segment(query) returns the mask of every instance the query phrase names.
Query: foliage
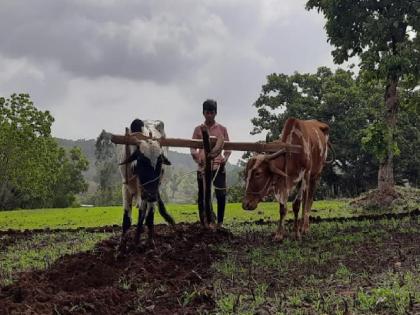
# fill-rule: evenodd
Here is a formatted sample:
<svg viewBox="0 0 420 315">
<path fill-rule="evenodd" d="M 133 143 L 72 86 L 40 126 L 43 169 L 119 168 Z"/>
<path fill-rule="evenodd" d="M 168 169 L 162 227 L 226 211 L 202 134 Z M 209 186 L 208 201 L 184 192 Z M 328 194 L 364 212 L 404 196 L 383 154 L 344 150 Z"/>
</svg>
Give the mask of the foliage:
<svg viewBox="0 0 420 315">
<path fill-rule="evenodd" d="M 267 82 L 262 88 L 262 92 L 254 105 L 258 111 L 258 117 L 251 119 L 254 126 L 252 133 L 258 133 L 268 130 L 267 139 L 272 140 L 279 138 L 282 127 L 287 118 L 292 117 L 303 119 L 316 119 L 327 122 L 330 126 L 330 140 L 333 146 L 329 159 L 333 159 L 333 163 L 327 165 L 323 173 L 322 181 L 318 190 L 318 197 L 333 196 L 349 196 L 356 195 L 371 186 L 374 181 L 374 170 L 377 166 L 372 156 L 362 150 L 360 143 L 362 136 L 362 131 L 367 122 L 374 119 L 373 115 L 365 109 L 366 96 L 361 89 L 361 85 L 352 72 L 339 69 L 333 73 L 329 68 L 322 67 L 314 74 L 305 74 L 295 73 L 289 76 L 284 74 L 272 74 L 267 77 Z"/>
<path fill-rule="evenodd" d="M 244 198 L 245 188 L 243 184 L 236 184 L 236 185 L 229 187 L 228 188 L 227 199 L 228 197 L 228 202 L 235 203 L 242 202 L 243 196 Z"/>
<path fill-rule="evenodd" d="M 405 89 L 413 91 L 419 85 L 420 71 L 420 39 L 418 35 L 420 28 L 420 2 L 409 0 L 396 1 L 388 0 L 346 1 L 334 0 L 330 1 L 316 0 L 309 0 L 306 5 L 306 9 L 316 9 L 324 14 L 329 42 L 335 47 L 332 54 L 336 63 L 340 64 L 354 56 L 358 56 L 361 60 L 360 67 L 364 74 L 379 85 L 385 93 L 380 111 L 381 115 L 366 130 L 363 142 L 380 161 L 378 184 L 380 191 L 393 191 L 394 176 L 392 171 L 394 154 L 398 153 L 397 140 L 395 136 L 398 129 L 396 125 L 398 109 L 405 109 L 399 106 L 398 84 L 401 80 L 405 81 Z"/>
<path fill-rule="evenodd" d="M 379 146 L 383 143 L 377 134 L 386 130 L 377 125 L 382 99 L 382 92 L 379 86 L 369 81 L 363 73 L 357 76 L 351 71 L 338 69 L 334 72 L 325 67 L 320 67 L 315 74 L 301 74 L 296 72 L 292 75 L 274 74 L 267 76 L 267 82 L 262 88 L 262 92 L 254 104 L 259 115 L 251 120 L 254 126 L 252 133 L 260 133 L 267 130 L 267 139 L 270 141 L 278 138 L 282 127 L 287 118 L 292 117 L 303 119 L 316 119 L 326 122 L 330 125 L 330 139 L 333 149 L 328 158 L 332 163 L 326 165 L 320 185 L 317 191 L 317 198 L 344 196 L 354 196 L 375 186 L 377 175 L 378 162 L 374 154 L 385 146 Z M 413 158 L 411 153 L 414 146 L 420 145 L 420 138 L 414 123 L 419 120 L 418 115 L 401 115 L 399 126 L 398 138 L 401 144 L 401 153 L 397 160 L 399 167 L 397 173 L 398 183 L 402 184 L 404 179 L 408 179 L 411 184 L 417 184 L 414 175 L 420 167 L 419 161 Z M 408 98 L 417 93 L 402 93 L 402 101 L 408 102 Z M 410 134 L 410 142 L 403 139 Z M 377 142 L 375 147 L 372 142 Z"/>
<path fill-rule="evenodd" d="M 363 132 L 364 134 L 361 140 L 363 148 L 368 151 L 372 152 L 380 161 L 386 158 L 388 146 L 387 145 L 391 140 L 393 136 L 392 132 L 388 126 L 382 121 L 375 121 L 364 129 Z M 396 143 L 392 141 L 392 149 L 395 155 L 399 155 L 400 151 Z"/>
<path fill-rule="evenodd" d="M 420 30 L 420 2 L 410 0 L 394 1 L 390 0 L 382 1 L 371 0 L 365 1 L 351 1 L 345 2 L 337 0 L 330 1 L 314 0 L 309 0 L 306 5 L 307 9 L 315 9 L 322 11 L 327 21 L 325 26 L 330 43 L 335 47 L 332 53 L 335 62 L 340 64 L 354 56 L 359 56 L 361 60 L 361 68 L 381 79 L 387 79 L 389 75 L 395 78 L 408 77 L 413 86 L 417 86 L 420 73 L 420 53 L 419 49 L 420 39 L 417 35 Z"/>
<path fill-rule="evenodd" d="M 96 180 L 99 184 L 98 190 L 94 198 L 94 205 L 116 205 L 122 203 L 121 190 L 121 178 L 118 169 L 118 164 L 116 150 L 117 146 L 112 143 L 108 133 L 103 130 L 98 137 L 95 144 L 95 152 L 97 173 Z"/>
<path fill-rule="evenodd" d="M 75 204 L 75 194 L 86 191 L 87 189 L 87 184 L 83 176 L 82 172 L 88 170 L 88 161 L 82 154 L 80 148 L 74 147 L 66 154 L 65 150 L 60 148 L 59 153 L 59 170 L 58 168 L 59 175 L 55 183 L 55 193 L 52 206 L 58 208 L 68 207 Z"/>
<path fill-rule="evenodd" d="M 28 94 L 14 94 L 9 98 L 0 98 L 0 145 L 2 149 L 0 153 L 0 209 L 26 208 L 58 206 L 67 206 L 74 200 L 72 194 L 85 190 L 85 185 L 80 173 L 85 167 L 81 155 L 75 152 L 71 154 L 69 161 L 63 150 L 59 148 L 55 140 L 51 136 L 51 126 L 54 120 L 50 113 L 38 110 L 33 104 Z M 62 176 L 71 182 L 61 183 Z M 76 163 L 74 159 L 78 159 L 82 162 Z M 57 185 L 62 185 L 61 189 L 57 189 Z"/>
<path fill-rule="evenodd" d="M 162 178 L 161 193 L 162 197 L 165 202 L 178 203 L 194 203 L 197 198 L 197 189 L 196 170 L 187 170 L 182 167 L 178 168 L 172 165 L 173 166 L 165 167 L 163 179 Z"/>
</svg>

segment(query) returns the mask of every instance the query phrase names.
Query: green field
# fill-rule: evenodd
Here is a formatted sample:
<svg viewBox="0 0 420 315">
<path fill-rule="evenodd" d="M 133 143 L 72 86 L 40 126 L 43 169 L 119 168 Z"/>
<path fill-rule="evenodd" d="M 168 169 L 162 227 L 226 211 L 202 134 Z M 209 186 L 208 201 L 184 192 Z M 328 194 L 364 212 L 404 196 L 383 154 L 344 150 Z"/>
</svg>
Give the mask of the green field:
<svg viewBox="0 0 420 315">
<path fill-rule="evenodd" d="M 42 209 L 24 210 L 4 211 L 0 212 L 0 230 L 16 229 L 18 230 L 48 228 L 67 228 L 90 227 L 97 227 L 117 224 L 118 226 L 122 221 L 122 206 L 114 207 L 73 208 L 57 209 Z M 225 224 L 244 221 L 252 221 L 260 219 L 271 220 L 276 220 L 279 218 L 278 203 L 261 203 L 255 211 L 244 211 L 239 203 L 232 203 L 227 205 L 225 216 Z M 333 200 L 329 201 L 315 201 L 311 215 L 323 217 L 347 217 L 356 214 L 347 207 L 347 201 L 342 201 Z M 176 222 L 194 222 L 198 221 L 198 213 L 197 206 L 189 204 L 166 204 L 168 210 L 174 218 Z M 159 224 L 164 222 L 156 209 L 155 223 Z M 133 209 L 133 222 L 136 222 L 138 215 L 137 209 Z M 288 217 L 293 217 L 290 203 Z"/>
<path fill-rule="evenodd" d="M 240 204 L 228 204 L 226 214 L 226 230 L 212 231 L 201 229 L 199 225 L 184 225 L 178 232 L 162 225 L 156 248 L 144 251 L 133 251 L 121 262 L 116 257 L 120 233 L 118 229 L 110 233 L 100 230 L 52 231 L 60 228 L 99 227 L 121 223 L 122 209 L 117 207 L 23 210 L 0 212 L 0 231 L 50 228 L 51 231 L 10 231 L 0 233 L 0 291 L 12 286 L 15 291 L 22 287 L 36 291 L 39 284 L 24 279 L 43 279 L 43 292 L 46 304 L 34 302 L 30 294 L 24 296 L 25 303 L 14 302 L 15 294 L 0 296 L 0 313 L 4 301 L 18 313 L 35 308 L 34 314 L 41 314 L 44 308 L 53 307 L 57 310 L 96 314 L 95 308 L 112 301 L 109 288 L 129 297 L 135 294 L 136 299 L 126 299 L 121 307 L 135 314 L 143 314 L 163 301 L 170 301 L 178 313 L 191 312 L 211 301 L 211 310 L 197 313 L 208 314 L 402 314 L 420 314 L 420 216 L 416 215 L 399 218 L 382 218 L 373 216 L 362 220 L 323 221 L 311 224 L 311 232 L 300 241 L 294 239 L 291 232 L 292 224 L 288 224 L 289 235 L 281 244 L 273 241 L 272 236 L 278 217 L 278 203 L 263 203 L 253 212 L 243 211 Z M 312 215 L 324 218 L 350 217 L 369 214 L 351 209 L 345 200 L 315 201 Z M 168 204 L 167 208 L 178 222 L 198 222 L 196 205 Z M 116 279 L 106 285 L 91 289 L 85 279 L 92 270 L 99 270 L 103 263 L 107 266 L 106 275 L 114 275 Z M 65 292 L 48 278 L 60 271 L 60 281 L 71 282 L 74 276 L 79 287 L 77 292 Z M 168 273 L 177 279 L 182 274 L 187 275 L 186 279 L 195 279 L 192 285 L 173 286 L 172 280 L 161 276 L 167 265 L 171 267 Z M 188 264 L 191 259 L 202 262 L 200 253 L 206 253 L 210 250 L 218 253 L 208 266 L 200 269 L 200 264 Z M 238 224 L 261 219 L 273 221 L 267 224 Z M 199 231 L 192 239 L 185 230 L 188 226 Z M 61 294 L 67 294 L 69 308 L 60 299 Z M 137 269 L 128 275 L 124 264 Z M 158 213 L 156 223 L 164 222 Z M 53 295 L 48 291 L 51 286 L 56 288 Z M 221 235 L 220 241 L 212 242 L 217 235 Z M 185 246 L 190 246 L 191 251 L 185 251 Z M 89 269 L 91 264 L 99 269 Z M 101 300 L 101 293 L 107 300 Z M 289 210 L 289 219 L 293 216 Z"/>
</svg>

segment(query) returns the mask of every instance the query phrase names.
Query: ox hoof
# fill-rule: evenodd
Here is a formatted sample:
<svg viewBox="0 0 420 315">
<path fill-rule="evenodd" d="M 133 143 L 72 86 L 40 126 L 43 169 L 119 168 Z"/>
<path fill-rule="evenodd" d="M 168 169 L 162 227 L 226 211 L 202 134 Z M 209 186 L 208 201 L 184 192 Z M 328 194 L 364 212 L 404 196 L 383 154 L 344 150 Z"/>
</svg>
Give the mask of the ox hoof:
<svg viewBox="0 0 420 315">
<path fill-rule="evenodd" d="M 152 249 L 156 248 L 155 240 L 153 239 L 148 239 L 146 243 L 146 244 L 148 248 L 152 248 Z"/>
<path fill-rule="evenodd" d="M 295 232 L 294 235 L 294 240 L 299 241 L 301 241 L 302 237 L 300 232 Z"/>
<path fill-rule="evenodd" d="M 310 230 L 309 225 L 310 224 L 304 224 L 302 227 L 301 231 L 302 235 L 308 234 Z"/>
<path fill-rule="evenodd" d="M 127 239 L 126 237 L 122 237 L 118 246 L 118 249 L 117 249 L 119 253 L 126 253 L 127 251 Z"/>
<path fill-rule="evenodd" d="M 217 225 L 214 223 L 210 223 L 208 227 L 209 227 L 210 230 L 216 230 L 217 229 Z"/>
<path fill-rule="evenodd" d="M 284 239 L 284 234 L 278 233 L 276 233 L 273 238 L 274 241 L 277 242 L 282 243 Z"/>
</svg>

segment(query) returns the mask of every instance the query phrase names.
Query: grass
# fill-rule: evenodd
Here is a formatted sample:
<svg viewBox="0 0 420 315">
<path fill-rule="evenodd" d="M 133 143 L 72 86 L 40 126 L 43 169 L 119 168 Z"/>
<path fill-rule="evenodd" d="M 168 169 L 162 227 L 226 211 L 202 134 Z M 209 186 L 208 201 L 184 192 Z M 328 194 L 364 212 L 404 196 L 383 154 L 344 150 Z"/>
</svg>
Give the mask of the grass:
<svg viewBox="0 0 420 315">
<path fill-rule="evenodd" d="M 89 233 L 82 231 L 75 231 L 75 232 L 45 233 L 26 235 L 20 239 L 13 235 L 5 235 L 0 237 L 0 241 L 4 244 L 10 243 L 5 249 L 0 257 L 0 285 L 6 285 L 11 283 L 19 272 L 31 270 L 39 270 L 47 268 L 60 257 L 66 254 L 72 254 L 92 249 L 96 243 L 109 237 L 111 233 Z"/>
<path fill-rule="evenodd" d="M 57 209 L 40 209 L 26 210 L 0 211 L 0 230 L 16 229 L 21 230 L 29 229 L 58 228 L 97 227 L 116 224 L 120 225 L 122 221 L 122 207 L 118 206 L 114 207 L 73 208 Z M 225 224 L 247 221 L 254 221 L 259 219 L 272 220 L 278 220 L 279 216 L 278 203 L 268 203 L 260 203 L 257 209 L 253 211 L 244 211 L 239 203 L 231 203 L 227 205 L 225 213 Z M 350 216 L 355 214 L 347 207 L 347 201 L 333 200 L 329 201 L 315 201 L 311 215 L 325 217 Z M 194 222 L 198 221 L 198 211 L 196 205 L 188 204 L 167 204 L 168 211 L 174 218 L 176 222 Z M 155 223 L 164 223 L 163 219 L 156 209 Z M 136 222 L 138 214 L 137 209 L 133 209 L 133 222 Z M 288 217 L 293 218 L 290 203 Z"/>
<path fill-rule="evenodd" d="M 400 220 L 389 220 L 335 223 L 327 222 L 311 225 L 311 233 L 300 242 L 288 238 L 281 244 L 272 243 L 269 234 L 275 229 L 275 225 L 261 226 L 253 225 L 232 227 L 233 232 L 241 239 L 240 243 L 246 245 L 224 244 L 222 248 L 226 258 L 213 265 L 214 271 L 214 297 L 216 301 L 216 314 L 254 314 L 258 313 L 277 314 L 406 314 L 420 310 L 420 257 L 417 245 L 420 238 L 420 218 Z"/>
<path fill-rule="evenodd" d="M 273 242 L 270 235 L 276 228 L 275 224 L 262 225 L 234 223 L 259 220 L 278 220 L 278 203 L 261 203 L 256 211 L 250 212 L 244 211 L 239 203 L 227 205 L 225 220 L 236 239 L 231 243 L 220 244 L 220 248 L 225 257 L 212 265 L 213 278 L 198 287 L 188 288 L 178 302 L 185 307 L 205 290 L 212 287 L 211 296 L 215 303 L 215 313 L 222 314 L 404 314 L 420 312 L 420 218 L 389 219 L 340 222 L 324 222 L 311 225 L 311 232 L 300 242 L 289 237 L 281 244 Z M 88 233 L 84 231 L 20 234 L 17 239 L 13 233 L 0 236 L 0 286 L 12 283 L 20 271 L 46 269 L 61 256 L 92 249 L 98 241 L 110 237 L 111 233 Z M 0 212 L 0 230 L 15 229 L 96 227 L 121 223 L 122 207 L 97 207 L 91 208 L 24 210 Z M 365 213 L 351 210 L 345 201 L 327 201 L 314 202 L 312 215 L 324 218 L 337 217 L 348 217 Z M 167 204 L 167 208 L 177 222 L 195 222 L 199 219 L 195 205 Z M 129 278 L 123 277 L 117 283 L 121 289 L 128 290 L 131 286 Z M 157 214 L 155 223 L 160 223 L 164 220 Z M 139 313 L 146 311 L 139 302 Z M 147 284 L 137 290 L 147 290 Z M 134 221 L 138 215 L 134 210 Z M 294 217 L 289 210 L 289 218 Z"/>
</svg>

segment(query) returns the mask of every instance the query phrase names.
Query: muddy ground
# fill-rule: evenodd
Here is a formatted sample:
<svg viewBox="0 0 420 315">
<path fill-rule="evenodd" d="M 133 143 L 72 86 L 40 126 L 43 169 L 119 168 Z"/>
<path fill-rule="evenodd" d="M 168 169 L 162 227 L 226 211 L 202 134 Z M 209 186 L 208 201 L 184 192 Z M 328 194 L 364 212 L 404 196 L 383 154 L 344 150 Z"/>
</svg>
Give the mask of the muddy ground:
<svg viewBox="0 0 420 315">
<path fill-rule="evenodd" d="M 217 247 L 224 244 L 236 249 L 262 246 L 267 247 L 272 243 L 271 236 L 258 234 L 235 236 L 226 229 L 212 230 L 204 230 L 197 224 L 178 224 L 176 230 L 164 225 L 157 226 L 154 245 L 143 241 L 140 248 L 129 242 L 127 254 L 119 257 L 117 248 L 119 243 L 119 228 L 116 228 L 114 236 L 97 244 L 92 251 L 63 256 L 46 270 L 42 271 L 25 272 L 19 275 L 18 280 L 11 285 L 0 288 L 0 315 L 17 314 L 192 314 L 212 312 L 216 305 L 213 294 L 211 265 L 225 256 Z M 356 271 L 366 271 L 366 265 L 371 273 L 377 268 L 391 268 L 397 264 L 399 268 L 409 268 L 417 263 L 420 255 L 420 247 L 413 244 L 420 244 L 420 234 L 404 234 L 391 235 L 379 246 L 375 243 L 367 242 L 354 249 L 354 253 L 344 259 Z M 9 240 L 26 238 L 33 233 L 42 233 L 29 231 L 23 232 L 9 231 L 7 235 L 14 235 Z M 287 281 L 293 276 L 297 282 L 305 273 L 300 266 L 295 276 L 291 269 Z M 269 280 L 275 276 L 265 272 L 260 275 L 262 280 L 270 284 Z M 282 291 L 279 285 L 286 284 L 281 282 L 273 284 L 273 289 Z M 418 217 L 418 211 L 404 216 Z M 328 275 L 333 270 L 317 270 Z M 0 246 L 0 250 L 11 244 L 4 243 Z M 268 222 L 256 222 L 256 224 L 265 224 Z M 339 262 L 335 262 L 330 265 L 335 266 Z M 345 231 L 350 234 L 355 231 Z M 114 231 L 109 227 L 108 232 Z"/>
<path fill-rule="evenodd" d="M 188 307 L 183 306 L 193 286 L 212 277 L 209 268 L 214 260 L 220 258 L 220 253 L 212 246 L 228 242 L 234 236 L 224 229 L 204 232 L 200 225 L 177 225 L 177 232 L 166 226 L 157 226 L 154 245 L 144 242 L 137 249 L 129 242 L 127 254 L 123 257 L 116 255 L 120 237 L 115 236 L 98 244 L 95 249 L 89 252 L 63 256 L 47 270 L 22 273 L 15 284 L 0 288 L 0 314 L 125 314 L 129 313 L 182 314 L 195 314 L 200 310 L 213 309 L 215 304 L 210 295 L 211 288 L 200 287 L 200 294 L 195 294 L 192 301 L 188 300 Z"/>
</svg>

